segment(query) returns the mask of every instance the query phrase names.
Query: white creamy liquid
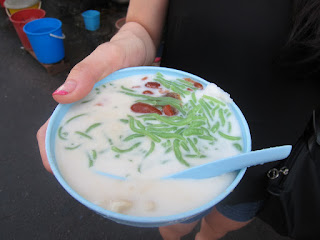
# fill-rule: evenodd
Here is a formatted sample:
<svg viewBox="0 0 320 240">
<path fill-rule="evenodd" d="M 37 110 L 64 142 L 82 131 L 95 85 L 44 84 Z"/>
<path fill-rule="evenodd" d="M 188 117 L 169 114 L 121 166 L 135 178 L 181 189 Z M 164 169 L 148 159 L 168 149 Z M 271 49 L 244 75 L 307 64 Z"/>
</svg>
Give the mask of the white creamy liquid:
<svg viewBox="0 0 320 240">
<path fill-rule="evenodd" d="M 173 146 L 174 139 L 159 138 L 161 142 L 154 142 L 154 150 L 146 157 L 152 145 L 152 141 L 150 137 L 144 135 L 125 142 L 126 137 L 136 133 L 131 129 L 129 116 L 135 119 L 135 128 L 142 129 L 137 120 L 147 129 L 162 123 L 158 120 L 147 120 L 141 117 L 142 113 L 135 113 L 130 108 L 139 98 L 124 93 L 142 94 L 146 89 L 153 92 L 153 97 L 161 97 L 167 89 L 161 85 L 161 90 L 148 88 L 143 85 L 147 82 L 155 82 L 153 75 L 148 75 L 146 80 L 142 80 L 147 76 L 134 76 L 107 83 L 95 89 L 84 99 L 73 105 L 62 121 L 56 139 L 56 157 L 60 172 L 71 187 L 82 196 L 88 200 L 109 210 L 137 216 L 164 216 L 183 212 L 200 206 L 208 202 L 220 194 L 231 184 L 235 177 L 234 172 L 213 178 L 201 180 L 160 180 L 161 177 L 188 168 L 177 159 Z M 210 135 L 215 140 L 201 139 L 195 135 L 185 136 L 183 130 L 178 135 L 191 139 L 201 153 L 201 157 L 193 157 L 196 153 L 188 141 L 178 140 L 181 145 L 183 141 L 189 150 L 180 147 L 183 158 L 191 167 L 221 158 L 239 154 L 241 150 L 233 146 L 242 146 L 241 131 L 238 123 L 228 104 L 232 102 L 229 95 L 213 84 L 209 84 L 205 90 L 196 90 L 194 97 L 199 99 L 204 95 L 213 96 L 225 105 L 218 104 L 224 113 L 224 118 L 219 117 L 219 109 L 213 117 L 214 109 L 208 114 L 204 109 L 203 112 L 208 118 L 206 128 L 213 127 L 215 123 L 220 122 L 219 131 L 235 139 L 230 140 L 216 133 L 203 131 L 203 135 Z M 112 179 L 98 174 L 97 171 L 108 173 L 128 178 L 126 181 Z M 192 99 L 191 94 L 181 99 L 184 105 Z M 175 77 L 163 76 L 166 80 L 175 81 Z M 115 152 L 114 148 L 128 151 L 124 153 Z M 207 108 L 211 102 L 213 109 L 215 104 L 207 99 Z M 172 132 L 184 126 L 170 126 L 175 128 Z M 139 146 L 129 151 L 134 144 Z M 176 116 L 184 116 L 181 112 Z"/>
</svg>

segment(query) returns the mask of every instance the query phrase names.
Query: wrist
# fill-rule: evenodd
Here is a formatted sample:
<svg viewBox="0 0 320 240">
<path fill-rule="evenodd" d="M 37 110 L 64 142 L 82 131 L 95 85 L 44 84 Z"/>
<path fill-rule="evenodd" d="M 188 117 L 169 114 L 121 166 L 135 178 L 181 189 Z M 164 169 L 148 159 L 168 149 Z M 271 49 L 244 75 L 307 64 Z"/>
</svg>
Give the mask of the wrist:
<svg viewBox="0 0 320 240">
<path fill-rule="evenodd" d="M 124 51 L 123 54 L 124 59 L 121 68 L 126 67 L 138 66 L 143 65 L 150 65 L 153 63 L 156 53 L 156 45 L 153 41 L 151 37 L 145 28 L 138 23 L 134 22 L 127 22 L 119 31 L 110 41 L 110 44 L 115 45 L 115 47 L 118 47 Z"/>
</svg>

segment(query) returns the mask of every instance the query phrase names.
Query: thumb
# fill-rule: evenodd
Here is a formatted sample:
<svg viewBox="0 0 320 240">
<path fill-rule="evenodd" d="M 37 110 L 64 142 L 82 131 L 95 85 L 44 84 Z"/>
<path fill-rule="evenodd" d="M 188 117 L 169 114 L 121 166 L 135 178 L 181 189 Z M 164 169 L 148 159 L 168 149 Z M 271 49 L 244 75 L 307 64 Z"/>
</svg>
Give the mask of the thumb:
<svg viewBox="0 0 320 240">
<path fill-rule="evenodd" d="M 86 96 L 92 89 L 95 83 L 99 81 L 111 73 L 117 70 L 121 67 L 121 56 L 120 52 L 115 49 L 110 47 L 109 43 L 104 43 L 96 48 L 92 53 L 83 60 L 74 66 L 70 72 L 66 80 L 52 95 L 55 100 L 60 103 L 71 103 L 79 100 Z"/>
</svg>

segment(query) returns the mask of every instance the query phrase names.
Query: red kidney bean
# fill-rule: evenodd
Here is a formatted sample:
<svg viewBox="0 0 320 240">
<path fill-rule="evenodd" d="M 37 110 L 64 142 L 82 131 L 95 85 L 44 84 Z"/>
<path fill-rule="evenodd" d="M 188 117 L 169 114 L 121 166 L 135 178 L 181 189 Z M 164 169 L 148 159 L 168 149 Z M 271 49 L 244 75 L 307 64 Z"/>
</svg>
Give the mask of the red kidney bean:
<svg viewBox="0 0 320 240">
<path fill-rule="evenodd" d="M 195 87 L 201 89 L 202 90 L 203 89 L 203 85 L 197 82 L 195 82 L 194 85 Z"/>
<path fill-rule="evenodd" d="M 173 116 L 177 114 L 176 110 L 170 105 L 166 105 L 164 106 L 163 107 L 163 111 L 165 115 L 169 116 Z"/>
<path fill-rule="evenodd" d="M 195 81 L 190 78 L 185 78 L 183 79 L 189 82 L 194 84 L 193 85 L 197 88 L 201 89 L 202 90 L 203 89 L 203 85 L 202 84 Z"/>
<path fill-rule="evenodd" d="M 156 89 L 160 87 L 160 83 L 156 82 L 148 82 L 144 85 L 149 88 L 153 88 Z"/>
<path fill-rule="evenodd" d="M 141 103 L 140 102 L 136 103 L 131 106 L 131 110 L 134 112 L 139 113 L 156 113 L 160 115 L 162 115 L 162 112 L 160 110 L 153 106 L 145 103 Z"/>
<path fill-rule="evenodd" d="M 174 98 L 180 100 L 181 100 L 181 98 L 180 94 L 173 92 L 169 92 L 167 93 L 163 96 L 168 97 Z"/>
<path fill-rule="evenodd" d="M 144 93 L 142 94 L 148 94 L 153 95 L 154 93 L 152 91 L 146 90 L 142 92 Z"/>
<path fill-rule="evenodd" d="M 145 80 L 149 78 L 146 76 L 147 77 L 144 77 L 140 80 Z"/>
<path fill-rule="evenodd" d="M 184 80 L 192 83 L 195 83 L 195 81 L 190 78 L 184 78 Z"/>
</svg>

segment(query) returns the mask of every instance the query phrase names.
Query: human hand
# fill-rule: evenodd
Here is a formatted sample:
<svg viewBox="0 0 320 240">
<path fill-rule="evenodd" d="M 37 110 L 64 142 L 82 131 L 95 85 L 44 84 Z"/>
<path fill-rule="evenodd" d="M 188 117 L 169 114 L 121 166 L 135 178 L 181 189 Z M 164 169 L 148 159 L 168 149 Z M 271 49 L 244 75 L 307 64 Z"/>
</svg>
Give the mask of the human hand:
<svg viewBox="0 0 320 240">
<path fill-rule="evenodd" d="M 146 30 L 141 25 L 131 22 L 123 26 L 121 29 L 110 41 L 99 46 L 89 56 L 73 67 L 66 80 L 52 95 L 57 102 L 65 104 L 74 102 L 79 100 L 86 96 L 92 89 L 95 83 L 99 81 L 113 72 L 122 68 L 141 65 L 146 65 L 151 64 L 155 56 L 156 48 L 151 38 Z M 37 135 L 38 144 L 43 164 L 46 170 L 52 173 L 45 149 L 45 140 L 46 132 L 49 121 L 48 119 L 45 124 L 38 130 Z"/>
</svg>

